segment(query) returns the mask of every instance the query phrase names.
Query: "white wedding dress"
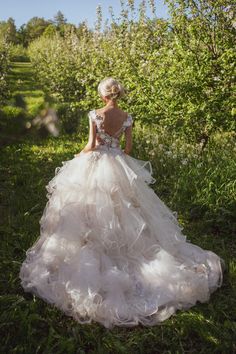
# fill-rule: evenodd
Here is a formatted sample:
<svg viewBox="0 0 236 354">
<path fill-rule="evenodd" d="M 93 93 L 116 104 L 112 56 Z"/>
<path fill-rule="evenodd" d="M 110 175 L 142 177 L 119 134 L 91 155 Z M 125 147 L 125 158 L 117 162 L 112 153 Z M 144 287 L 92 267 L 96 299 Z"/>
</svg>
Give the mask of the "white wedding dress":
<svg viewBox="0 0 236 354">
<path fill-rule="evenodd" d="M 87 153 L 83 152 L 56 169 L 54 177 L 46 187 L 48 200 L 40 222 L 40 235 L 34 244 L 26 253 L 26 258 L 21 266 L 20 272 L 21 284 L 26 292 L 30 292 L 61 309 L 64 313 L 74 318 L 81 323 L 96 321 L 108 328 L 115 326 L 134 326 L 140 323 L 146 326 L 152 326 L 165 320 L 178 310 L 191 308 L 197 301 L 207 302 L 212 292 L 222 285 L 224 260 L 211 251 L 205 250 L 189 242 L 181 232 L 183 228 L 178 224 L 176 212 L 171 211 L 159 198 L 148 185 L 155 182 L 150 162 L 136 159 L 124 153 L 119 144 L 121 135 L 132 122 L 132 118 L 130 114 L 122 127 L 113 137 L 102 129 L 102 118 L 93 109 L 89 114 L 89 118 L 96 124 L 97 134 L 96 149 Z"/>
</svg>

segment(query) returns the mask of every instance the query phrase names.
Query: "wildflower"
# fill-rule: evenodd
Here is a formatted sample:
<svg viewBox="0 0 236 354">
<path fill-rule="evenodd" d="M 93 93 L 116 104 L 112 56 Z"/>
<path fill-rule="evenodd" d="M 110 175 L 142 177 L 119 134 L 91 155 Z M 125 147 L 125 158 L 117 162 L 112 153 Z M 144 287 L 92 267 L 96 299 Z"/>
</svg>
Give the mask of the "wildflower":
<svg viewBox="0 0 236 354">
<path fill-rule="evenodd" d="M 172 152 L 170 151 L 166 151 L 165 154 L 169 156 L 173 155 L 172 154 Z"/>
<path fill-rule="evenodd" d="M 184 165 L 186 165 L 188 163 L 188 159 L 186 158 L 184 159 L 180 162 Z"/>
</svg>

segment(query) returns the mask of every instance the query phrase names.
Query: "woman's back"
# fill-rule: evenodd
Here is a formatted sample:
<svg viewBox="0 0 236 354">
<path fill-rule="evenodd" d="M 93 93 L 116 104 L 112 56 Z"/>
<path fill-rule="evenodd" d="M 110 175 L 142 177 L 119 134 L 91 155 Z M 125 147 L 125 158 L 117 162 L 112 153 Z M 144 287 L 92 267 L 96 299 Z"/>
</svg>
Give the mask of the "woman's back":
<svg viewBox="0 0 236 354">
<path fill-rule="evenodd" d="M 120 139 L 123 133 L 125 133 L 125 152 L 129 153 L 131 149 L 132 143 L 131 129 L 132 123 L 132 117 L 127 113 L 123 111 L 116 107 L 105 107 L 100 110 L 93 110 L 89 112 L 89 117 L 91 125 L 90 134 L 90 143 L 93 148 L 98 149 L 99 147 L 106 148 L 115 148 L 120 150 Z"/>
<path fill-rule="evenodd" d="M 105 107 L 94 111 L 96 115 L 102 118 L 102 121 L 101 126 L 104 130 L 107 133 L 112 136 L 113 136 L 122 128 L 124 123 L 127 119 L 128 117 L 128 113 L 124 111 L 117 107 Z"/>
</svg>

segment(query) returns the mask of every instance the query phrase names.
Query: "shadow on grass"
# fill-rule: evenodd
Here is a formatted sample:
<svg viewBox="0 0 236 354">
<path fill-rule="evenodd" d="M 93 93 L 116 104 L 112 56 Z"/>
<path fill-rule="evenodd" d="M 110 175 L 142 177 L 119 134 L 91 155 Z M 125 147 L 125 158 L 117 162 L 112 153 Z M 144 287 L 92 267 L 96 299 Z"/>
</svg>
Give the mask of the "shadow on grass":
<svg viewBox="0 0 236 354">
<path fill-rule="evenodd" d="M 26 109 L 27 106 L 24 98 L 23 95 L 18 93 L 19 94 L 15 94 L 13 97 L 14 101 L 14 105 L 18 107 L 20 107 L 24 109 Z"/>
<path fill-rule="evenodd" d="M 25 91 L 29 91 L 30 92 L 36 90 L 40 90 L 40 86 L 37 83 L 32 66 L 30 62 L 16 62 L 11 64 L 11 69 L 9 74 L 8 77 L 10 81 L 10 88 L 11 92 L 13 92 L 19 90 L 23 92 Z"/>
</svg>

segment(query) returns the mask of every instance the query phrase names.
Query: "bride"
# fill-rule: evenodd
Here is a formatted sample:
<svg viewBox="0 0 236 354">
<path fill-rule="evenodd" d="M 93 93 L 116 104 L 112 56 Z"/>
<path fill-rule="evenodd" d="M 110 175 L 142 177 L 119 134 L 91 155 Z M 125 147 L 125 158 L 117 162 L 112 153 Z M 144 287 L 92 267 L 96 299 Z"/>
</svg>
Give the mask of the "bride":
<svg viewBox="0 0 236 354">
<path fill-rule="evenodd" d="M 165 205 L 148 185 L 155 182 L 150 162 L 136 159 L 130 156 L 132 145 L 132 116 L 118 107 L 117 100 L 124 95 L 124 89 L 118 81 L 112 78 L 106 78 L 99 83 L 98 91 L 105 104 L 103 108 L 89 111 L 89 140 L 84 149 L 72 159 L 63 162 L 61 167 L 56 167 L 55 176 L 46 186 L 48 200 L 40 221 L 40 235 L 32 247 L 26 251 L 26 258 L 21 266 L 20 273 L 21 284 L 25 291 L 32 293 L 60 309 L 67 315 L 82 323 L 98 322 L 109 328 L 115 326 L 134 326 L 140 323 L 146 326 L 151 326 L 161 322 L 168 318 L 178 310 L 185 310 L 195 305 L 197 301 L 207 302 L 212 292 L 222 285 L 224 266 L 224 260 L 210 250 L 205 250 L 189 242 L 182 233 L 175 214 Z M 124 133 L 125 139 L 125 149 L 120 148 L 120 139 Z"/>
</svg>

